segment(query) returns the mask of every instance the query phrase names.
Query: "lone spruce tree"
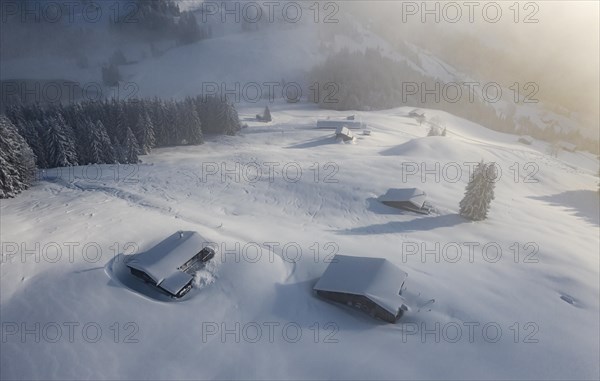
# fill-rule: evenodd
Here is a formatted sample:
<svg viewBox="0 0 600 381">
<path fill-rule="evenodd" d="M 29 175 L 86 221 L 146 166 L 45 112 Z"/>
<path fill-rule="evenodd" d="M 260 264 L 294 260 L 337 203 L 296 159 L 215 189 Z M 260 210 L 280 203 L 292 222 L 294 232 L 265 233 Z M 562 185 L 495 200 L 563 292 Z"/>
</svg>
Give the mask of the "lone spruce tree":
<svg viewBox="0 0 600 381">
<path fill-rule="evenodd" d="M 263 115 L 263 120 L 266 122 L 271 122 L 272 120 L 271 112 L 270 111 L 268 106 L 266 106 Z"/>
<path fill-rule="evenodd" d="M 484 163 L 482 160 L 477 166 L 474 171 L 466 188 L 465 194 L 464 198 L 460 201 L 460 214 L 465 217 L 474 221 L 480 221 L 486 219 L 491 203 L 494 198 L 494 189 L 498 175 L 494 163 Z"/>
</svg>

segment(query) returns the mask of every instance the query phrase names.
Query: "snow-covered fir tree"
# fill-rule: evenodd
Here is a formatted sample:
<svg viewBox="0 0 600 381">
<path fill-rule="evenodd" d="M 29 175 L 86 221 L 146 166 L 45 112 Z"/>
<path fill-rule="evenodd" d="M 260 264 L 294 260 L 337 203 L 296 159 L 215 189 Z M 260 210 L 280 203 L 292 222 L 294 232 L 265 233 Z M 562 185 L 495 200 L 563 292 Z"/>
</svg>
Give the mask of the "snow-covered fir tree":
<svg viewBox="0 0 600 381">
<path fill-rule="evenodd" d="M 75 145 L 73 133 L 70 127 L 66 125 L 61 115 L 57 113 L 53 116 L 48 117 L 45 121 L 44 126 L 46 130 L 45 136 L 46 146 L 46 160 L 50 167 L 60 167 L 78 165 L 77 155 Z"/>
<path fill-rule="evenodd" d="M 153 125 L 155 140 L 155 146 L 164 146 L 168 144 L 168 135 L 169 129 L 165 117 L 165 111 L 164 102 L 158 98 L 154 98 L 150 103 L 150 109 L 149 114 Z"/>
<path fill-rule="evenodd" d="M 102 162 L 107 164 L 111 164 L 116 162 L 116 153 L 110 138 L 102 122 L 98 120 L 95 125 L 95 131 L 101 143 L 102 155 Z"/>
<path fill-rule="evenodd" d="M 195 145 L 203 143 L 203 138 L 200 119 L 195 109 L 195 106 L 191 100 L 186 100 L 179 111 L 178 120 L 178 125 L 179 135 L 182 139 L 181 143 Z"/>
<path fill-rule="evenodd" d="M 267 122 L 271 122 L 272 120 L 271 112 L 270 111 L 268 106 L 266 106 L 264 111 L 263 114 L 263 118 L 262 116 L 263 121 Z"/>
<path fill-rule="evenodd" d="M 7 117 L 0 115 L 0 198 L 6 198 L 13 197 L 29 187 L 35 176 L 35 156 L 23 137 L 18 133 L 17 129 Z"/>
<path fill-rule="evenodd" d="M 497 172 L 495 163 L 484 163 L 482 160 L 475 169 L 466 188 L 465 194 L 464 198 L 460 201 L 460 214 L 465 217 L 474 221 L 480 221 L 487 218 L 487 214 L 490 208 L 491 202 L 494 198 L 494 190 L 497 179 Z"/>
<path fill-rule="evenodd" d="M 216 96 L 200 96 L 197 100 L 197 110 L 205 133 L 217 133 L 222 132 L 223 127 L 219 117 L 221 106 L 221 100 Z"/>
<path fill-rule="evenodd" d="M 35 163 L 38 168 L 48 168 L 48 164 L 46 160 L 46 152 L 45 143 L 42 138 L 43 134 L 43 127 L 41 123 L 37 120 L 25 122 L 25 125 L 20 133 L 26 141 L 32 150 L 35 156 Z"/>
<path fill-rule="evenodd" d="M 203 96 L 196 98 L 196 103 L 202 126 L 203 132 L 208 133 L 212 133 L 234 135 L 241 130 L 241 125 L 237 111 L 233 105 L 221 96 L 211 96 L 201 97 Z"/>
<path fill-rule="evenodd" d="M 18 104 L 11 105 L 6 108 L 6 115 L 13 124 L 19 131 L 25 124 L 27 119 L 25 117 L 23 108 L 22 104 L 18 103 Z"/>
<path fill-rule="evenodd" d="M 101 140 L 95 124 L 88 119 L 86 122 L 86 126 L 85 130 L 89 137 L 89 141 L 87 153 L 86 158 L 86 162 L 89 163 L 103 164 L 103 149 Z"/>
<path fill-rule="evenodd" d="M 121 158 L 120 162 L 130 164 L 134 164 L 138 163 L 138 154 L 140 153 L 140 149 L 136 138 L 134 134 L 128 126 L 126 129 L 126 135 L 124 140 L 121 146 L 122 150 Z"/>
<path fill-rule="evenodd" d="M 112 122 L 111 127 L 105 126 L 109 131 L 112 138 L 117 141 L 124 141 L 127 131 L 128 127 L 125 112 L 124 103 L 113 100 Z"/>
<path fill-rule="evenodd" d="M 110 164 L 116 161 L 114 149 L 102 122 L 99 120 L 95 123 L 88 119 L 85 122 L 86 125 L 85 130 L 88 137 L 88 143 L 84 161 L 89 164 Z"/>
<path fill-rule="evenodd" d="M 90 138 L 91 131 L 89 125 L 92 122 L 87 118 L 83 118 L 84 113 L 80 113 L 74 120 L 72 126 L 74 126 L 75 146 L 77 154 L 79 164 L 83 165 L 92 163 L 94 162 L 89 160 Z M 72 120 L 69 116 L 65 120 Z"/>
<path fill-rule="evenodd" d="M 136 135 L 140 148 L 142 154 L 149 154 L 151 150 L 155 145 L 155 140 L 154 127 L 151 119 L 147 111 L 143 108 L 139 115 L 135 128 Z"/>
<path fill-rule="evenodd" d="M 184 139 L 181 135 L 181 131 L 178 127 L 179 119 L 180 121 L 179 114 L 181 110 L 181 105 L 172 100 L 164 102 L 164 122 L 168 125 L 167 129 L 167 140 L 165 145 L 178 145 Z"/>
<path fill-rule="evenodd" d="M 241 130 L 241 125 L 238 112 L 237 111 L 232 103 L 226 102 L 225 106 L 227 111 L 227 116 L 226 120 L 227 124 L 227 129 L 225 130 L 225 134 L 232 136 Z"/>
</svg>

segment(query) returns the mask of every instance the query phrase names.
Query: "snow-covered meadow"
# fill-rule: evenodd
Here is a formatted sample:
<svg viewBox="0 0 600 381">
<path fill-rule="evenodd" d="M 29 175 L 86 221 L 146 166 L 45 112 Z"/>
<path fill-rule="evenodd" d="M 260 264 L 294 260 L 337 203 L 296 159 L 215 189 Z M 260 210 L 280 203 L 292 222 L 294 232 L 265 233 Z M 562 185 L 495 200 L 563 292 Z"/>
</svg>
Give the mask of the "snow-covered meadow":
<svg viewBox="0 0 600 381">
<path fill-rule="evenodd" d="M 2 251 L 1 286 L 2 353 L 0 366 L 2 379 L 546 379 L 599 379 L 599 271 L 598 160 L 592 154 L 561 152 L 557 159 L 546 155 L 546 143 L 536 141 L 531 147 L 517 143 L 517 136 L 498 133 L 443 112 L 426 110 L 428 118 L 436 117 L 448 130 L 447 137 L 426 137 L 429 128 L 406 116 L 411 108 L 355 113 L 373 131 L 369 137 L 359 133 L 353 144 L 336 142 L 332 131 L 314 129 L 317 118 L 352 115 L 296 105 L 280 104 L 272 106 L 273 122 L 265 124 L 253 122 L 236 137 L 208 137 L 204 145 L 156 149 L 136 166 L 96 166 L 46 170 L 37 184 L 14 199 L 2 200 L 0 214 Z M 200 275 L 191 298 L 175 303 L 156 301 L 125 287 L 113 273 L 124 255 L 147 249 L 179 229 L 197 231 L 218 248 L 215 264 Z M 386 258 L 408 273 L 405 296 L 410 309 L 395 326 L 371 319 L 368 315 L 317 299 L 311 288 L 335 254 Z M 458 209 L 472 166 L 481 160 L 496 162 L 501 173 L 487 221 L 473 223 L 459 216 Z M 394 187 L 424 188 L 438 213 L 426 216 L 404 213 L 380 204 L 375 198 Z M 239 108 L 242 122 L 261 111 L 258 107 Z"/>
</svg>

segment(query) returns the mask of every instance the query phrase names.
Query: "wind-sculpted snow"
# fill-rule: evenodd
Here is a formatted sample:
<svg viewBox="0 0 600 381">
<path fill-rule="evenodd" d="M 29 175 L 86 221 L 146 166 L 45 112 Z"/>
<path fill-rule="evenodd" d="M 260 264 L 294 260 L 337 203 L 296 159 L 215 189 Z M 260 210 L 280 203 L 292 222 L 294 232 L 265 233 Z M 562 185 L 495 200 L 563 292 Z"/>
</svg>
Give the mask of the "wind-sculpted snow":
<svg viewBox="0 0 600 381">
<path fill-rule="evenodd" d="M 516 136 L 497 133 L 442 112 L 424 110 L 429 118 L 436 116 L 448 129 L 447 137 L 426 137 L 429 128 L 405 116 L 411 109 L 356 113 L 372 130 L 371 136 L 357 135 L 356 144 L 335 144 L 334 132 L 307 128 L 326 116 L 342 117 L 346 114 L 283 104 L 270 107 L 274 122 L 269 126 L 253 122 L 237 136 L 209 137 L 204 145 L 156 149 L 133 170 L 102 165 L 101 176 L 82 176 L 84 167 L 73 167 L 74 176 L 50 174 L 14 199 L 2 201 L 0 212 L 2 250 L 0 315 L 2 323 L 1 377 L 27 379 L 365 379 L 483 379 L 598 378 L 599 252 L 597 208 L 598 159 L 585 153 L 560 153 L 558 159 L 545 154 L 546 143 L 536 141 L 530 147 L 519 144 Z M 384 323 L 358 311 L 317 298 L 311 290 L 334 254 L 386 258 L 409 274 L 403 291 L 409 310 L 396 325 Z M 124 257 L 148 249 L 178 230 L 196 231 L 217 247 L 214 266 L 197 275 L 196 289 L 177 303 L 128 285 L 122 266 Z M 503 170 L 486 220 L 474 223 L 459 216 L 458 202 L 463 198 L 471 163 L 485 159 Z M 422 188 L 438 212 L 427 216 L 398 211 L 376 202 L 389 188 Z M 241 119 L 261 113 L 264 106 L 240 110 Z"/>
</svg>

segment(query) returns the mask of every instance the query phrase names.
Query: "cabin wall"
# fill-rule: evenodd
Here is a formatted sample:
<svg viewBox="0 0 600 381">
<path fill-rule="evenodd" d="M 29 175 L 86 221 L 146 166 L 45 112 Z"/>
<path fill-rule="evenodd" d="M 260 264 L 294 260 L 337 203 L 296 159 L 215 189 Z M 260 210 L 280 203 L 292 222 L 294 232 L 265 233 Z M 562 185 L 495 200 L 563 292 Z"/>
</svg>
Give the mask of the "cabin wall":
<svg viewBox="0 0 600 381">
<path fill-rule="evenodd" d="M 321 297 L 339 303 L 345 304 L 388 322 L 395 323 L 401 315 L 401 310 L 398 316 L 396 316 L 390 313 L 365 296 L 334 292 L 317 290 L 316 293 Z"/>
<path fill-rule="evenodd" d="M 360 129 L 364 127 L 363 123 L 357 121 L 347 120 L 339 121 L 341 120 L 321 120 L 317 122 L 317 128 L 322 129 L 336 129 L 339 127 L 346 127 L 349 129 Z"/>
<path fill-rule="evenodd" d="M 146 282 L 156 285 L 156 283 L 149 275 L 144 272 L 134 268 L 130 267 L 129 267 L 131 274 L 136 277 Z"/>
<path fill-rule="evenodd" d="M 421 207 L 410 202 L 406 201 L 383 201 L 384 204 L 394 208 L 407 209 L 412 210 L 417 209 L 421 209 Z"/>
</svg>

